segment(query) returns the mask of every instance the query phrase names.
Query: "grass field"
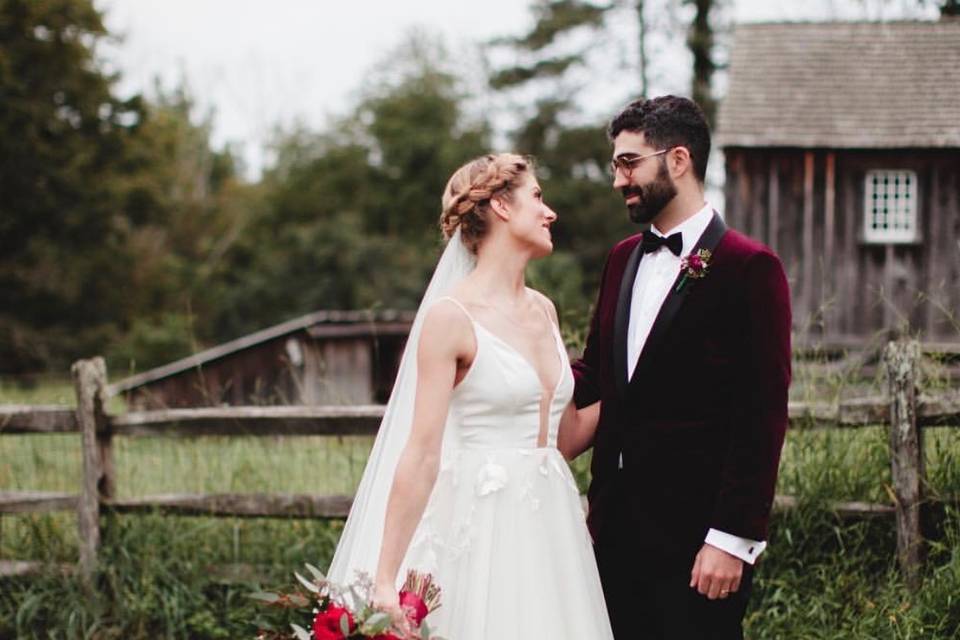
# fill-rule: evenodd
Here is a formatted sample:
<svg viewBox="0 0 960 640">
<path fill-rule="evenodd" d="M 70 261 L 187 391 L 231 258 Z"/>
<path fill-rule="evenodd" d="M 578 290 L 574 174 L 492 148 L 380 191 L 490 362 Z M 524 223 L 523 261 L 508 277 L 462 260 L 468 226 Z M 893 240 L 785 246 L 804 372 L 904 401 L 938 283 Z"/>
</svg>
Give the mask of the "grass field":
<svg viewBox="0 0 960 640">
<path fill-rule="evenodd" d="M 791 431 L 785 446 L 778 492 L 802 498 L 801 509 L 774 515 L 769 550 L 759 568 L 747 624 L 749 638 L 816 639 L 876 638 L 957 638 L 960 624 L 960 514 L 950 509 L 935 525 L 923 590 L 908 598 L 895 568 L 895 532 L 889 518 L 847 523 L 833 516 L 825 506 L 831 499 L 888 502 L 890 471 L 885 428 L 852 430 Z M 257 624 L 275 623 L 245 597 L 256 585 L 213 579 L 209 567 L 227 562 L 258 565 L 272 584 L 287 584 L 290 571 L 307 562 L 326 567 L 342 527 L 340 522 L 227 518 L 106 515 L 98 595 L 86 595 L 75 580 L 55 575 L 0 581 L 0 637 L 139 638 L 252 638 Z M 167 492 L 228 492 L 352 493 L 359 479 L 371 441 L 367 438 L 156 438 L 116 439 L 117 489 L 122 497 Z M 80 478 L 79 436 L 63 435 L 0 436 L 0 490 L 23 489 L 76 492 Z M 36 559 L 73 563 L 77 556 L 76 520 L 71 513 L 3 517 L 0 521 L 0 559 Z M 937 428 L 924 431 L 929 495 L 960 497 L 960 429 Z M 70 383 L 16 391 L 0 384 L 0 403 L 70 402 Z M 587 483 L 586 460 L 578 460 L 574 467 L 581 482 Z"/>
</svg>

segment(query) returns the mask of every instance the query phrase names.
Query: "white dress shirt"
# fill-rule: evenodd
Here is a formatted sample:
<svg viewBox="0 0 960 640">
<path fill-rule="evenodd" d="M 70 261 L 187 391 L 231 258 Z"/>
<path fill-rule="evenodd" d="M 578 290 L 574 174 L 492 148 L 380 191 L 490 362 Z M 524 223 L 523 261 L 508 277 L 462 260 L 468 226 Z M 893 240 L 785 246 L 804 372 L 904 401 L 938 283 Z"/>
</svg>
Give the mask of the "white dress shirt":
<svg viewBox="0 0 960 640">
<path fill-rule="evenodd" d="M 655 320 L 679 273 L 682 258 L 688 256 L 712 220 L 713 208 L 707 203 L 701 210 L 670 231 L 668 235 L 682 233 L 683 244 L 681 254 L 676 257 L 666 246 L 643 256 L 639 264 L 633 287 L 627 338 L 627 376 L 631 377 Z M 752 564 L 766 547 L 766 541 L 756 541 L 736 536 L 711 528 L 707 534 L 705 542 Z M 659 236 L 665 237 L 655 226 L 651 226 L 649 232 Z M 619 464 L 622 468 L 622 453 Z"/>
</svg>

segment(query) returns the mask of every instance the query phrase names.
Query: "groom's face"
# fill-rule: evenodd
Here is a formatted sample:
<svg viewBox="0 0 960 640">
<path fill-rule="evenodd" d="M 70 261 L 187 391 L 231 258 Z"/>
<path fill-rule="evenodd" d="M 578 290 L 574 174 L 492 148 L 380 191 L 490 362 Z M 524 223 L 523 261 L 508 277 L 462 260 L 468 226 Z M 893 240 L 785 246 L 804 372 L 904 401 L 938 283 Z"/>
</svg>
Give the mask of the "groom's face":
<svg viewBox="0 0 960 640">
<path fill-rule="evenodd" d="M 614 173 L 613 187 L 622 193 L 631 220 L 637 223 L 646 224 L 652 222 L 678 193 L 667 169 L 666 156 L 670 150 L 657 149 L 647 144 L 644 134 L 640 132 L 623 131 L 614 139 L 613 165 L 619 165 Z"/>
</svg>

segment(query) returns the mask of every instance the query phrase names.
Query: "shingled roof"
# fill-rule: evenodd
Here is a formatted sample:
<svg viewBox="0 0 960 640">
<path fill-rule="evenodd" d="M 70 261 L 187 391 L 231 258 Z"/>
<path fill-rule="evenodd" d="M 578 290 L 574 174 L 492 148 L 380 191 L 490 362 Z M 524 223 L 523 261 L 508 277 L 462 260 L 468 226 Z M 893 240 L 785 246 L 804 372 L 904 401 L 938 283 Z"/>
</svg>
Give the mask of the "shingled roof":
<svg viewBox="0 0 960 640">
<path fill-rule="evenodd" d="M 935 22 L 863 22 L 742 24 L 736 27 L 730 63 L 728 93 L 720 107 L 716 139 L 720 146 L 770 147 L 883 148 L 927 147 L 960 149 L 960 19 L 945 19 Z"/>
</svg>

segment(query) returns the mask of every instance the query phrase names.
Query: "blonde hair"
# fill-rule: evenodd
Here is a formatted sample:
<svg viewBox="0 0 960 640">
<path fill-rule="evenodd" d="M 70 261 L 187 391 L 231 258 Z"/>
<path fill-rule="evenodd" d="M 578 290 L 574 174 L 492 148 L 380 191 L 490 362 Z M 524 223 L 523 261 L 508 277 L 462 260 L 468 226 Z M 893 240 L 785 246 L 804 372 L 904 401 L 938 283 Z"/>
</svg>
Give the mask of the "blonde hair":
<svg viewBox="0 0 960 640">
<path fill-rule="evenodd" d="M 460 167 L 449 179 L 443 193 L 440 225 L 445 237 L 449 239 L 459 226 L 463 243 L 475 254 L 480 242 L 487 232 L 491 199 L 497 195 L 509 200 L 511 194 L 522 182 L 526 174 L 534 171 L 533 158 L 510 153 L 482 155 Z"/>
</svg>

